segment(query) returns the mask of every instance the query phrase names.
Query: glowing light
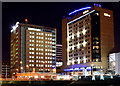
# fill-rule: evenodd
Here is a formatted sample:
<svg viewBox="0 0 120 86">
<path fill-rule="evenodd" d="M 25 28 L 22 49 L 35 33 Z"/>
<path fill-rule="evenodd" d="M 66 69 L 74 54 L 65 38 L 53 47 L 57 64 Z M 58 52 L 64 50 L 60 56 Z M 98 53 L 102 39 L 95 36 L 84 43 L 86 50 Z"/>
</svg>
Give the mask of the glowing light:
<svg viewBox="0 0 120 86">
<path fill-rule="evenodd" d="M 18 69 L 15 70 L 18 71 Z"/>
<path fill-rule="evenodd" d="M 103 74 L 100 75 L 100 80 L 104 80 Z"/>
<path fill-rule="evenodd" d="M 79 70 L 79 68 L 75 68 L 74 70 Z"/>
<path fill-rule="evenodd" d="M 41 78 L 44 78 L 44 76 L 41 76 Z"/>
<path fill-rule="evenodd" d="M 74 59 L 72 59 L 72 64 L 74 64 Z"/>
<path fill-rule="evenodd" d="M 90 11 L 88 10 L 84 11 L 83 14 L 84 14 Z"/>
<path fill-rule="evenodd" d="M 84 48 L 85 47 L 87 43 L 84 39 L 83 44 Z"/>
<path fill-rule="evenodd" d="M 85 8 L 81 8 L 76 10 L 69 13 L 69 15 L 71 15 L 79 11 L 86 10 L 87 9 L 91 9 L 91 7 L 83 7 Z"/>
<path fill-rule="evenodd" d="M 72 34 L 72 39 L 74 39 L 74 34 Z"/>
<path fill-rule="evenodd" d="M 28 19 L 25 19 L 25 22 L 28 22 Z"/>
<path fill-rule="evenodd" d="M 15 22 L 17 23 L 13 26 L 12 25 L 13 30 L 12 28 L 11 32 L 15 31 L 18 26 L 19 22 Z"/>
<path fill-rule="evenodd" d="M 70 65 L 69 59 L 67 62 L 67 65 Z"/>
<path fill-rule="evenodd" d="M 74 50 L 74 44 L 72 47 L 72 50 Z"/>
<path fill-rule="evenodd" d="M 96 10 L 92 10 L 92 11 L 84 15 L 77 18 L 72 21 L 71 21 L 68 23 L 66 24 L 70 24 L 86 16 L 89 15 L 89 14 L 94 12 Z"/>
<path fill-rule="evenodd" d="M 80 32 L 78 30 L 77 34 L 77 37 L 79 37 Z"/>
<path fill-rule="evenodd" d="M 78 42 L 77 48 L 79 49 L 80 48 L 80 44 Z"/>
<path fill-rule="evenodd" d="M 107 14 L 109 13 L 104 13 L 104 16 L 106 16 L 110 17 L 112 15 Z"/>
<path fill-rule="evenodd" d="M 40 29 L 32 28 L 28 28 L 28 30 L 40 31 L 42 31 Z"/>
<path fill-rule="evenodd" d="M 30 66 L 26 65 L 27 68 Z"/>
<path fill-rule="evenodd" d="M 86 59 L 87 58 L 83 57 L 83 62 L 86 63 Z"/>
<path fill-rule="evenodd" d="M 85 35 L 86 31 L 84 28 L 82 32 L 83 32 L 83 35 Z"/>
<path fill-rule="evenodd" d="M 21 67 L 21 71 L 23 68 L 24 67 Z"/>
<path fill-rule="evenodd" d="M 20 64 L 22 64 L 22 61 L 20 61 Z"/>
<path fill-rule="evenodd" d="M 38 76 L 35 76 L 35 78 L 38 78 Z"/>
<path fill-rule="evenodd" d="M 80 58 L 78 58 L 78 64 L 80 64 Z"/>
<path fill-rule="evenodd" d="M 95 80 L 95 76 L 93 74 L 92 79 L 93 80 Z"/>
</svg>

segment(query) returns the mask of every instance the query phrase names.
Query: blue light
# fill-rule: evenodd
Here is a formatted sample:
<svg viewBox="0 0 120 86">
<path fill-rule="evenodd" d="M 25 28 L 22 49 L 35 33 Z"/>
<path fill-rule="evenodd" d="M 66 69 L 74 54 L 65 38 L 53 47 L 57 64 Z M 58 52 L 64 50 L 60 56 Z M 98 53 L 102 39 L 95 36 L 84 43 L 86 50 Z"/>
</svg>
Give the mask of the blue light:
<svg viewBox="0 0 120 86">
<path fill-rule="evenodd" d="M 92 10 L 92 11 L 84 15 L 77 18 L 78 19 L 74 19 L 74 20 L 69 22 L 68 24 L 70 24 L 78 20 L 79 19 L 80 19 L 86 16 L 95 11 L 96 10 Z"/>
<path fill-rule="evenodd" d="M 86 10 L 87 9 L 91 9 L 91 7 L 83 7 L 85 8 L 81 8 L 77 10 L 70 12 L 69 15 L 71 15 L 79 11 Z"/>
</svg>

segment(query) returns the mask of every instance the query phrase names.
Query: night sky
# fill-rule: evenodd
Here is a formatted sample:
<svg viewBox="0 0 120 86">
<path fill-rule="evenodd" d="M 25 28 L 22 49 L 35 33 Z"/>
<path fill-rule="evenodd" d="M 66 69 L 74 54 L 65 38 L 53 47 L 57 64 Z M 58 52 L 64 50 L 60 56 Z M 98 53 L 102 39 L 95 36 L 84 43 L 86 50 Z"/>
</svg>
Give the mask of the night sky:
<svg viewBox="0 0 120 86">
<path fill-rule="evenodd" d="M 24 3 L 19 2 L 15 3 L 11 2 L 3 2 L 2 5 L 2 56 L 3 60 L 9 60 L 10 58 L 10 30 L 11 30 L 13 25 L 18 21 L 21 23 L 25 23 L 24 21 L 27 17 L 28 21 L 28 24 L 32 24 L 42 26 L 52 27 L 57 29 L 57 42 L 58 44 L 62 44 L 62 20 L 63 16 L 68 15 L 68 13 L 72 11 L 80 8 L 89 6 L 93 6 L 93 3 L 89 2 L 73 2 L 56 2 L 33 2 L 22 2 Z M 120 49 L 120 3 L 118 2 L 101 2 L 103 3 L 98 3 L 102 5 L 102 8 L 109 9 L 109 10 L 113 10 L 114 14 L 114 27 L 115 45 L 115 51 L 119 51 Z"/>
</svg>

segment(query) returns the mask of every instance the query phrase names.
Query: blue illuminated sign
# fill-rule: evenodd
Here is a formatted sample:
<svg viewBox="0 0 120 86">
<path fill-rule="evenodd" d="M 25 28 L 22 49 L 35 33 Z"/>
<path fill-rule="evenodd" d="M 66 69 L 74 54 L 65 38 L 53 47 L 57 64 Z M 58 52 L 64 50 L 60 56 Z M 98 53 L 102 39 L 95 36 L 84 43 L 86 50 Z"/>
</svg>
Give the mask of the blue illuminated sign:
<svg viewBox="0 0 120 86">
<path fill-rule="evenodd" d="M 74 20 L 69 22 L 68 24 L 70 24 L 86 16 L 95 11 L 96 10 L 92 10 L 92 11 L 84 15 L 79 17 L 80 18 L 74 19 Z"/>
<path fill-rule="evenodd" d="M 86 10 L 87 9 L 91 9 L 91 7 L 83 7 L 85 8 L 81 8 L 73 11 L 68 14 L 71 15 L 79 11 Z"/>
</svg>

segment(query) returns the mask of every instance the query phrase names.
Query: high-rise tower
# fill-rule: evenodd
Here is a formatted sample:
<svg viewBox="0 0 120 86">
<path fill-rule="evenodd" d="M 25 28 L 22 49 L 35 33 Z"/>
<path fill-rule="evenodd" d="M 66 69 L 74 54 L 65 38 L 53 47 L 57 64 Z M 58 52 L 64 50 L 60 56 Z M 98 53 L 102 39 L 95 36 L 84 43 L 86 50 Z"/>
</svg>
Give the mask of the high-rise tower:
<svg viewBox="0 0 120 86">
<path fill-rule="evenodd" d="M 93 74 L 91 73 L 93 72 L 89 70 L 96 70 L 92 73 L 94 73 L 101 70 L 101 71 L 106 72 L 106 70 L 108 67 L 108 54 L 114 47 L 114 36 L 113 17 L 113 11 L 102 8 L 100 7 L 95 6 L 91 7 L 85 7 L 74 11 L 70 13 L 69 13 L 68 17 L 65 17 L 62 21 L 62 46 L 63 66 L 64 71 L 70 72 L 73 73 L 73 71 L 80 74 Z"/>
<path fill-rule="evenodd" d="M 10 62 L 11 70 L 11 74 L 13 77 L 16 73 L 33 72 L 31 71 L 35 70 L 35 72 L 56 72 L 52 70 L 56 68 L 55 64 L 56 62 L 56 30 L 55 28 L 40 26 L 28 24 L 25 24 L 17 22 L 16 24 L 11 31 L 11 55 L 10 59 L 11 63 Z"/>
</svg>

